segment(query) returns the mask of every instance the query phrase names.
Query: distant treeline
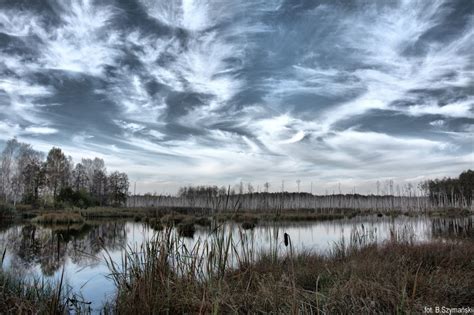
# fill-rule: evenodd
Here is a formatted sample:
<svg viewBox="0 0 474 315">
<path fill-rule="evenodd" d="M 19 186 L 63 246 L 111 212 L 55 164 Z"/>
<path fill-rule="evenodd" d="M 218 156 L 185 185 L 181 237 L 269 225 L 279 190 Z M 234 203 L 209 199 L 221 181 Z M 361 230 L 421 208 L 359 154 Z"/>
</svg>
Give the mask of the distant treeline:
<svg viewBox="0 0 474 315">
<path fill-rule="evenodd" d="M 342 194 L 327 195 L 319 196 L 308 193 L 272 192 L 258 193 L 231 194 L 212 196 L 207 195 L 181 196 L 173 196 L 145 195 L 129 196 L 127 203 L 127 207 L 186 207 L 197 208 L 220 211 L 234 211 L 238 210 L 249 211 L 269 211 L 288 210 L 309 209 L 320 210 L 343 209 L 388 210 L 426 209 L 429 205 L 428 198 L 423 196 L 400 196 L 386 195 L 380 196 L 376 195 Z"/>
<path fill-rule="evenodd" d="M 472 203 L 474 188 L 474 171 L 468 170 L 463 172 L 456 178 L 450 178 L 448 177 L 441 179 L 428 180 L 421 185 L 424 190 L 428 193 L 430 199 L 433 203 L 454 204 L 465 204 L 470 206 Z"/>
<path fill-rule="evenodd" d="M 268 192 L 269 184 L 264 185 L 265 192 L 256 192 L 252 185 L 248 183 L 246 192 L 243 183 L 235 187 L 215 186 L 189 186 L 180 188 L 176 196 L 160 196 L 148 194 L 144 195 L 130 196 L 127 201 L 127 206 L 132 207 L 190 207 L 217 210 L 257 210 L 300 209 L 362 209 L 382 211 L 387 210 L 422 210 L 442 208 L 471 208 L 472 202 L 474 172 L 470 170 L 464 172 L 456 179 L 447 178 L 431 180 L 421 183 L 417 189 L 411 184 L 401 187 L 394 187 L 393 181 L 388 182 L 382 195 L 339 194 L 315 195 L 308 193 L 274 192 Z"/>
<path fill-rule="evenodd" d="M 1 155 L 0 176 L 0 196 L 2 204 L 14 206 L 18 203 L 27 204 L 37 207 L 45 207 L 56 208 L 68 206 L 75 206 L 83 208 L 95 205 L 120 205 L 125 203 L 128 193 L 129 181 L 126 173 L 116 171 L 108 174 L 103 159 L 98 158 L 90 159 L 83 159 L 80 163 L 74 164 L 71 157 L 66 156 L 60 148 L 53 147 L 45 158 L 43 153 L 34 150 L 30 144 L 19 142 L 15 138 L 8 141 Z"/>
</svg>

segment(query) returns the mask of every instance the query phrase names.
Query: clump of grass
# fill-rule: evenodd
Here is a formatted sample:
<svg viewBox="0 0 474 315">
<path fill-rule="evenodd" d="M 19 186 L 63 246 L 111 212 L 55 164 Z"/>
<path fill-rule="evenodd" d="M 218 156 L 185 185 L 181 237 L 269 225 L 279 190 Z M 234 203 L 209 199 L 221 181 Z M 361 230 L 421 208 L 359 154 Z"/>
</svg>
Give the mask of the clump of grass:
<svg viewBox="0 0 474 315">
<path fill-rule="evenodd" d="M 167 225 L 177 225 L 186 220 L 190 221 L 190 217 L 182 214 L 171 213 L 171 214 L 164 215 L 161 219 L 161 223 Z"/>
<path fill-rule="evenodd" d="M 32 219 L 33 224 L 34 223 L 49 224 L 73 224 L 84 223 L 84 219 L 80 214 L 71 212 L 61 212 L 59 213 L 48 213 L 42 214 Z"/>
<path fill-rule="evenodd" d="M 151 228 L 157 231 L 160 231 L 164 229 L 164 227 L 162 223 L 156 218 L 145 218 L 147 219 L 146 221 Z"/>
<path fill-rule="evenodd" d="M 202 226 L 211 226 L 212 222 L 208 217 L 200 216 L 202 217 L 198 217 L 194 219 L 195 224 Z"/>
<path fill-rule="evenodd" d="M 193 222 L 183 222 L 177 225 L 177 232 L 178 232 L 180 236 L 193 238 L 191 237 L 193 237 L 196 230 Z"/>
<path fill-rule="evenodd" d="M 244 230 L 254 229 L 256 225 L 254 222 L 243 222 L 242 225 L 241 225 Z"/>
</svg>

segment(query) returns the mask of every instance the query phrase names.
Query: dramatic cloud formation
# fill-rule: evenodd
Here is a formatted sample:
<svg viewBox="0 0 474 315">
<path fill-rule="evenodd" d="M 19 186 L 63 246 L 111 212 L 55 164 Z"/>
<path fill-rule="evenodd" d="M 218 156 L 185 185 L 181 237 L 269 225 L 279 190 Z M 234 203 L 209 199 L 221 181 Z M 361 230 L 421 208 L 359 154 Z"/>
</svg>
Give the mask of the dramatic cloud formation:
<svg viewBox="0 0 474 315">
<path fill-rule="evenodd" d="M 111 167 L 128 171 L 139 191 L 174 192 L 178 186 L 188 184 L 234 184 L 242 180 L 257 185 L 269 181 L 273 190 L 279 190 L 283 180 L 287 189 L 296 190 L 296 179 L 301 179 L 305 191 L 313 181 L 315 193 L 341 185 L 346 191 L 357 185 L 364 192 L 373 188 L 377 180 L 411 181 L 430 176 L 456 175 L 466 168 L 473 168 L 474 96 L 473 83 L 474 5 L 472 1 L 362 1 L 256 0 L 248 2 L 225 0 L 39 0 L 0 1 L 0 146 L 14 135 L 43 151 L 57 144 L 74 157 L 97 156 L 104 158 Z"/>
</svg>

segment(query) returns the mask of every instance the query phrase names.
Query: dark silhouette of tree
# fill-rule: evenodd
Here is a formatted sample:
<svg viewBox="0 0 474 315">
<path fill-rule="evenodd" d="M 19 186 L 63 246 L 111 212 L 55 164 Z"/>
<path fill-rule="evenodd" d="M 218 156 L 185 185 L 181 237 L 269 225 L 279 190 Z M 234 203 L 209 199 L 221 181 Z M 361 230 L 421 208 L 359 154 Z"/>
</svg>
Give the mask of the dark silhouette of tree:
<svg viewBox="0 0 474 315">
<path fill-rule="evenodd" d="M 127 198 L 128 194 L 129 182 L 127 174 L 116 171 L 112 173 L 108 178 L 109 198 L 112 204 L 113 205 L 118 206 L 124 204 Z"/>
<path fill-rule="evenodd" d="M 433 203 L 447 205 L 447 206 L 460 204 L 461 205 L 470 206 L 472 202 L 474 187 L 474 171 L 468 170 L 460 174 L 458 178 L 451 178 L 447 177 L 440 179 L 428 180 L 421 185 L 421 188 L 426 191 L 430 199 Z"/>
<path fill-rule="evenodd" d="M 74 169 L 72 174 L 73 180 L 72 179 L 73 186 L 76 191 L 83 190 L 88 190 L 89 188 L 89 179 L 86 172 L 86 169 L 82 163 L 77 163 Z"/>
<path fill-rule="evenodd" d="M 101 170 L 96 170 L 94 173 L 92 180 L 92 193 L 91 193 L 95 201 L 100 205 L 106 205 L 107 203 L 108 185 L 108 179 L 106 174 L 105 171 Z M 128 186 L 127 189 L 128 191 Z"/>
<path fill-rule="evenodd" d="M 42 154 L 37 154 L 30 159 L 25 166 L 22 175 L 24 186 L 24 203 L 31 204 L 38 205 L 40 194 L 39 196 L 40 190 L 45 186 L 45 170 L 42 163 L 41 158 Z"/>
<path fill-rule="evenodd" d="M 53 147 L 49 152 L 47 157 L 45 169 L 46 173 L 46 182 L 47 186 L 53 194 L 53 197 L 55 200 L 61 188 L 67 187 L 69 183 L 70 168 L 70 164 L 68 160 L 60 148 Z"/>
</svg>

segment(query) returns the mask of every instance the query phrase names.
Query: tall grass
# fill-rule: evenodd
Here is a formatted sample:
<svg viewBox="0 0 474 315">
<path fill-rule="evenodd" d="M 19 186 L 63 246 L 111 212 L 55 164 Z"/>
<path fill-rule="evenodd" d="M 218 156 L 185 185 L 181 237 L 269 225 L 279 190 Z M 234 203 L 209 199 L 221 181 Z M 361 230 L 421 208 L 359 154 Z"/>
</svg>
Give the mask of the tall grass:
<svg viewBox="0 0 474 315">
<path fill-rule="evenodd" d="M 435 242 L 424 244 L 413 243 L 413 231 L 406 230 L 392 231 L 392 239 L 382 244 L 378 244 L 373 232 L 364 228 L 354 232 L 346 242 L 339 243 L 326 255 L 318 255 L 311 252 L 293 252 L 290 234 L 274 240 L 275 244 L 268 252 L 258 252 L 243 231 L 236 240 L 221 227 L 214 230 L 213 236 L 204 241 L 198 241 L 193 248 L 187 248 L 183 239 L 168 228 L 138 248 L 127 248 L 120 265 L 109 256 L 106 260 L 110 270 L 110 275 L 117 288 L 117 298 L 108 305 L 108 310 L 120 313 L 150 314 L 155 313 L 345 313 L 402 313 L 421 312 L 425 305 L 446 305 L 450 307 L 470 306 L 474 298 L 474 267 L 472 259 L 474 255 L 474 244 L 471 240 L 460 242 Z M 282 242 L 288 245 L 282 249 Z"/>
<path fill-rule="evenodd" d="M 65 283 L 64 268 L 60 277 L 57 281 L 48 281 L 43 278 L 35 277 L 31 278 L 17 273 L 13 270 L 4 270 L 3 266 L 6 250 L 4 250 L 0 263 L 0 314 L 91 314 L 90 303 L 84 301 L 81 295 L 70 290 Z"/>
<path fill-rule="evenodd" d="M 18 275 L 8 271 L 0 270 L 0 307 L 1 313 L 10 314 L 65 314 L 68 310 L 68 304 L 64 296 L 63 278 L 64 274 L 62 274 L 60 281 L 55 285 L 41 279 L 27 279 L 26 277 Z"/>
</svg>

